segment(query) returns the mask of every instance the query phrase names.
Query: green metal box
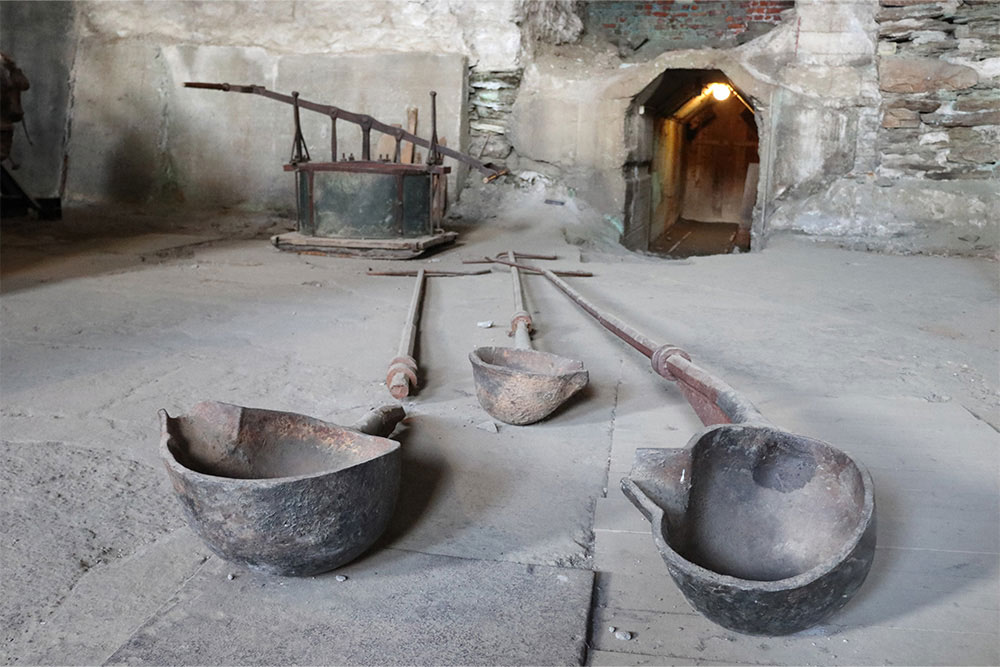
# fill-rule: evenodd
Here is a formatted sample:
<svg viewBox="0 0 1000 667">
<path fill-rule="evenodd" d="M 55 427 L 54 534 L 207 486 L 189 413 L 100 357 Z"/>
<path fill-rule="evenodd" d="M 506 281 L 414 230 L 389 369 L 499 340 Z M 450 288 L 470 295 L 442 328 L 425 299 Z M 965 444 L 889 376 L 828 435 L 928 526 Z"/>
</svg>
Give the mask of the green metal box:
<svg viewBox="0 0 1000 667">
<path fill-rule="evenodd" d="M 327 238 L 362 239 L 414 238 L 432 235 L 441 221 L 435 213 L 433 188 L 438 187 L 447 168 L 426 165 L 359 161 L 328 163 L 299 163 L 285 167 L 295 172 L 298 225 L 298 232 L 305 236 Z"/>
</svg>

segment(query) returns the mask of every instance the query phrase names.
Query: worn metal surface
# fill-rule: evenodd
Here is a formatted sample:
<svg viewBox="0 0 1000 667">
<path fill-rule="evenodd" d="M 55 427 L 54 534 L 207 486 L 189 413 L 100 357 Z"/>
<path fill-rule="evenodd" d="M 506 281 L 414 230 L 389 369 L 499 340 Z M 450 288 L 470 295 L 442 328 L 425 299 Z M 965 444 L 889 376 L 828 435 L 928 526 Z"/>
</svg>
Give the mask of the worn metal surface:
<svg viewBox="0 0 1000 667">
<path fill-rule="evenodd" d="M 532 318 L 524 308 L 523 296 L 518 267 L 515 263 L 516 253 L 508 250 L 515 308 L 509 334 L 515 338 L 515 348 L 487 347 L 476 348 L 469 356 L 472 365 L 477 397 L 481 405 L 491 416 L 510 424 L 524 425 L 536 422 L 548 416 L 570 397 L 582 389 L 589 382 L 589 374 L 580 361 L 534 350 L 531 346 L 530 335 L 533 329 Z"/>
<path fill-rule="evenodd" d="M 522 272 L 534 275 L 540 275 L 543 271 L 535 267 L 529 266 L 499 258 L 485 257 L 481 259 L 468 259 L 462 260 L 462 264 L 497 264 L 516 267 Z M 593 272 L 570 270 L 553 270 L 552 273 L 558 276 L 565 277 L 593 277 Z M 518 259 L 528 258 L 545 259 L 557 259 L 556 255 L 542 256 L 531 256 L 533 255 L 522 256 L 519 252 Z"/>
<path fill-rule="evenodd" d="M 444 168 L 391 163 L 339 162 L 335 163 L 303 163 L 288 165 L 288 170 L 294 170 L 297 181 L 298 204 L 298 231 L 304 235 L 328 238 L 356 238 L 375 239 L 425 236 L 433 233 L 440 220 L 433 219 L 431 205 L 432 169 L 440 170 Z"/>
<path fill-rule="evenodd" d="M 499 347 L 481 347 L 470 353 L 469 358 L 472 365 L 477 397 L 482 407 L 492 416 L 506 423 L 518 425 L 527 425 L 546 418 L 568 399 L 586 386 L 590 375 L 581 362 L 541 351 Z"/>
<path fill-rule="evenodd" d="M 368 549 L 383 532 L 391 517 L 398 492 L 400 476 L 399 443 L 385 438 L 405 414 L 399 405 L 374 411 L 355 426 L 373 435 L 294 413 L 248 408 L 217 402 L 198 403 L 189 414 L 174 418 L 160 410 L 161 432 L 160 453 L 190 525 L 220 557 L 245 565 L 251 569 L 272 574 L 303 576 L 324 572 L 347 563 Z"/>
<path fill-rule="evenodd" d="M 843 452 L 824 442 L 785 432 L 771 425 L 753 404 L 732 387 L 690 361 L 690 356 L 676 345 L 660 345 L 611 314 L 603 313 L 550 271 L 545 276 L 601 324 L 650 359 L 656 373 L 675 382 L 707 428 L 695 435 L 684 450 L 637 449 L 631 474 L 621 481 L 623 492 L 650 522 L 654 539 L 672 577 L 692 605 L 710 619 L 730 629 L 749 634 L 783 635 L 809 628 L 843 606 L 864 582 L 875 554 L 875 524 L 873 483 L 869 474 Z"/>
<path fill-rule="evenodd" d="M 622 491 L 651 523 L 654 540 L 672 578 L 691 605 L 714 622 L 738 632 L 761 635 L 782 635 L 797 632 L 819 623 L 842 606 L 856 593 L 869 572 L 875 552 L 875 509 L 872 479 L 849 456 L 825 443 L 761 424 L 713 425 L 694 436 L 684 449 L 638 449 L 630 475 L 622 480 Z"/>
</svg>

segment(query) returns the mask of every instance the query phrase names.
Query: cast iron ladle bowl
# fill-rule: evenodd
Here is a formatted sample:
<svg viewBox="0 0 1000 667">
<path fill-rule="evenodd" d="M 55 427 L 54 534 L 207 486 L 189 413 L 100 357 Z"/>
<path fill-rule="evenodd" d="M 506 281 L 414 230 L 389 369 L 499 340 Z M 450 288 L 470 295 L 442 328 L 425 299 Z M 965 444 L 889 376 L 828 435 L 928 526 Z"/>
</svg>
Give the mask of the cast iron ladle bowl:
<svg viewBox="0 0 1000 667">
<path fill-rule="evenodd" d="M 656 373 L 676 383 L 705 426 L 683 449 L 637 449 L 630 476 L 622 479 L 622 491 L 650 522 L 653 538 L 670 574 L 689 602 L 712 621 L 738 632 L 760 635 L 787 635 L 815 625 L 844 605 L 861 586 L 871 567 L 876 543 L 874 491 L 871 475 L 845 453 L 824 442 L 786 432 L 770 424 L 748 399 L 690 361 L 689 355 L 676 346 L 656 344 L 614 316 L 602 313 L 554 274 L 544 270 L 544 276 L 603 325 L 649 358 Z"/>
<path fill-rule="evenodd" d="M 482 407 L 493 417 L 508 424 L 525 425 L 537 422 L 547 417 L 568 399 L 586 386 L 589 380 L 589 374 L 580 361 L 532 349 L 530 337 L 531 317 L 524 309 L 518 266 L 510 266 L 516 310 L 511 321 L 511 332 L 515 341 L 514 348 L 488 346 L 475 349 L 469 356 L 472 365 L 477 397 Z M 508 254 L 510 263 L 515 262 L 515 253 L 511 250 Z"/>
<path fill-rule="evenodd" d="M 197 404 L 188 415 L 173 418 L 160 409 L 161 432 L 160 453 L 190 526 L 218 556 L 254 570 L 277 575 L 306 576 L 331 570 L 349 562 L 369 548 L 384 531 L 393 513 L 400 482 L 400 443 L 386 438 L 405 414 L 401 406 L 387 406 L 374 410 L 349 429 L 295 413 L 250 408 L 209 401 Z"/>
</svg>

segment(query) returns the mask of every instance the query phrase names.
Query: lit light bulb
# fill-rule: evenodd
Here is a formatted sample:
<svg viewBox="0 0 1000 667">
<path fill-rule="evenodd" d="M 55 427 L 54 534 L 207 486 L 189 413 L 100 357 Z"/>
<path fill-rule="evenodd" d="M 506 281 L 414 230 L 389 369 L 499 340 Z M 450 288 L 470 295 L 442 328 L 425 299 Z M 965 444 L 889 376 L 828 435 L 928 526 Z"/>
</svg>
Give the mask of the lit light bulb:
<svg viewBox="0 0 1000 667">
<path fill-rule="evenodd" d="M 707 88 L 707 92 L 711 94 L 716 100 L 721 101 L 728 99 L 732 91 L 730 85 L 723 83 L 710 83 Z"/>
</svg>

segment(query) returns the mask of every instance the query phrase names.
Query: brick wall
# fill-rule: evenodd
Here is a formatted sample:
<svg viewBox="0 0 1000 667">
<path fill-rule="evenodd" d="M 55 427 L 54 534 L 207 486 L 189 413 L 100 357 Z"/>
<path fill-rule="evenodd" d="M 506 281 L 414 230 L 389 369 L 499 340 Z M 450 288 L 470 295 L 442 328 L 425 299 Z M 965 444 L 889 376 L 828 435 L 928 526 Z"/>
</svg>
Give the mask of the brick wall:
<svg viewBox="0 0 1000 667">
<path fill-rule="evenodd" d="M 649 43 L 646 49 L 655 50 L 729 45 L 737 41 L 745 33 L 760 34 L 781 21 L 781 12 L 794 6 L 794 0 L 704 0 L 700 2 L 682 2 L 678 0 L 659 0 L 648 2 L 623 1 L 591 2 L 585 4 L 586 16 L 585 26 L 588 32 L 603 34 L 616 43 L 633 45 L 633 49 L 645 41 Z"/>
</svg>

